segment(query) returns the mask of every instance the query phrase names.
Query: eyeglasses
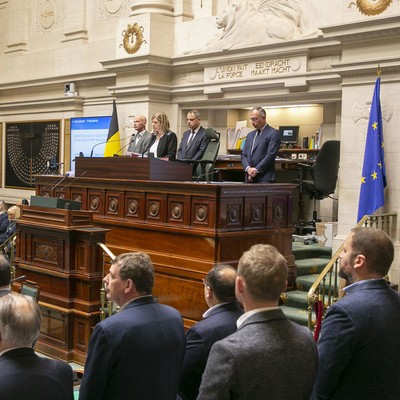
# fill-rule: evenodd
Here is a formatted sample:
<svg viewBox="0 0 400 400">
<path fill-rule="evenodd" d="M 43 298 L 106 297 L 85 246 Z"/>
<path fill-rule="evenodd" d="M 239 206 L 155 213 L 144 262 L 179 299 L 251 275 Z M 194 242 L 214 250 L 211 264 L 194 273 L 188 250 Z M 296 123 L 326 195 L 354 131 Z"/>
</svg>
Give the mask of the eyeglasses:
<svg viewBox="0 0 400 400">
<path fill-rule="evenodd" d="M 253 122 L 258 120 L 261 118 L 259 117 L 254 117 L 250 118 L 251 119 L 249 120 Z"/>
<path fill-rule="evenodd" d="M 202 281 L 204 285 L 204 286 L 208 286 L 210 289 L 211 287 L 208 283 L 206 279 L 202 279 Z"/>
</svg>

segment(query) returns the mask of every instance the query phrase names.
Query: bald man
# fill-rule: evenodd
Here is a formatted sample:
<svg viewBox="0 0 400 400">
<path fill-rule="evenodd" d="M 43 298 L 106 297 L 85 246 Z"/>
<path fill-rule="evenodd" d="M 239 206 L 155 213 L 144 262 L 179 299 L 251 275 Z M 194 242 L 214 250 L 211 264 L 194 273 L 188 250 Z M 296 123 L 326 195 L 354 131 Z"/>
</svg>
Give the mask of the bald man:
<svg viewBox="0 0 400 400">
<path fill-rule="evenodd" d="M 141 154 L 144 152 L 150 142 L 151 136 L 147 131 L 146 128 L 147 121 L 146 117 L 142 115 L 139 115 L 134 117 L 133 121 L 133 125 L 136 132 L 132 138 L 127 151 Z"/>
</svg>

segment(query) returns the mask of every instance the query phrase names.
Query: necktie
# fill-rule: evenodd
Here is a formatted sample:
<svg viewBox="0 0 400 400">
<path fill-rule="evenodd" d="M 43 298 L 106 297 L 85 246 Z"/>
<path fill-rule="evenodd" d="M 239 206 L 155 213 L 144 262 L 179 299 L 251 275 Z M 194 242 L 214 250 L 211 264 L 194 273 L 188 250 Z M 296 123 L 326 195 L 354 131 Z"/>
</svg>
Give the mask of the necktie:
<svg viewBox="0 0 400 400">
<path fill-rule="evenodd" d="M 187 145 L 189 145 L 193 139 L 195 135 L 195 131 L 191 131 L 191 133 L 188 139 Z"/>
<path fill-rule="evenodd" d="M 252 148 L 251 152 L 253 152 L 256 142 L 260 135 L 261 131 L 262 130 L 258 129 L 254 137 L 253 143 L 252 144 Z"/>
</svg>

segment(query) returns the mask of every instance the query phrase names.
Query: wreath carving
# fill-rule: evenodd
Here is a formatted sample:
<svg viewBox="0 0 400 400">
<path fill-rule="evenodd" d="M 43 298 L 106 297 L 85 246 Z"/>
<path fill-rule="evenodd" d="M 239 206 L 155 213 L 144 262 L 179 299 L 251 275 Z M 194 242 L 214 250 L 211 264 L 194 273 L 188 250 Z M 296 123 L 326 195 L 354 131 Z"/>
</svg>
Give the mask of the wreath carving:
<svg viewBox="0 0 400 400">
<path fill-rule="evenodd" d="M 392 2 L 392 0 L 357 0 L 356 3 L 352 2 L 348 5 L 349 9 L 352 5 L 356 5 L 356 6 L 362 14 L 370 16 L 380 14 L 386 10 Z"/>
<path fill-rule="evenodd" d="M 143 38 L 144 28 L 136 23 L 132 25 L 128 24 L 128 28 L 122 32 L 123 38 L 123 46 L 125 50 L 128 54 L 133 54 L 137 52 L 140 48 L 143 43 L 147 43 Z"/>
</svg>

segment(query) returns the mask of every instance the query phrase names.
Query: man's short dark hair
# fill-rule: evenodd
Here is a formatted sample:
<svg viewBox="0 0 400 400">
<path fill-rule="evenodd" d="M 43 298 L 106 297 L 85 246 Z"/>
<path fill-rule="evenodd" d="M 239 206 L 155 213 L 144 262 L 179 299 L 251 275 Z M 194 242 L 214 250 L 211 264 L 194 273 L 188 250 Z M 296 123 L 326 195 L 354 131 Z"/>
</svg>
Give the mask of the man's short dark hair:
<svg viewBox="0 0 400 400">
<path fill-rule="evenodd" d="M 215 297 L 221 302 L 231 302 L 236 300 L 235 292 L 236 269 L 228 265 L 217 265 L 207 273 L 206 279 L 207 285 L 211 288 L 213 292 Z"/>
<path fill-rule="evenodd" d="M 365 256 L 367 263 L 367 270 L 371 273 L 377 273 L 383 277 L 386 276 L 390 268 L 394 258 L 394 246 L 392 241 L 386 233 L 380 229 L 372 228 L 359 227 L 352 229 L 352 240 L 351 244 L 352 250 L 352 256 L 354 257 L 360 254 Z"/>
<path fill-rule="evenodd" d="M 6 257 L 2 254 L 0 254 L 0 287 L 10 285 L 11 277 L 11 267 L 10 263 Z"/>
<path fill-rule="evenodd" d="M 143 295 L 151 294 L 154 284 L 154 269 L 150 257 L 145 252 L 135 252 L 131 253 L 122 253 L 113 260 L 113 264 L 118 263 L 120 268 L 119 273 L 122 280 L 131 279 L 135 285 L 137 292 Z"/>
</svg>

